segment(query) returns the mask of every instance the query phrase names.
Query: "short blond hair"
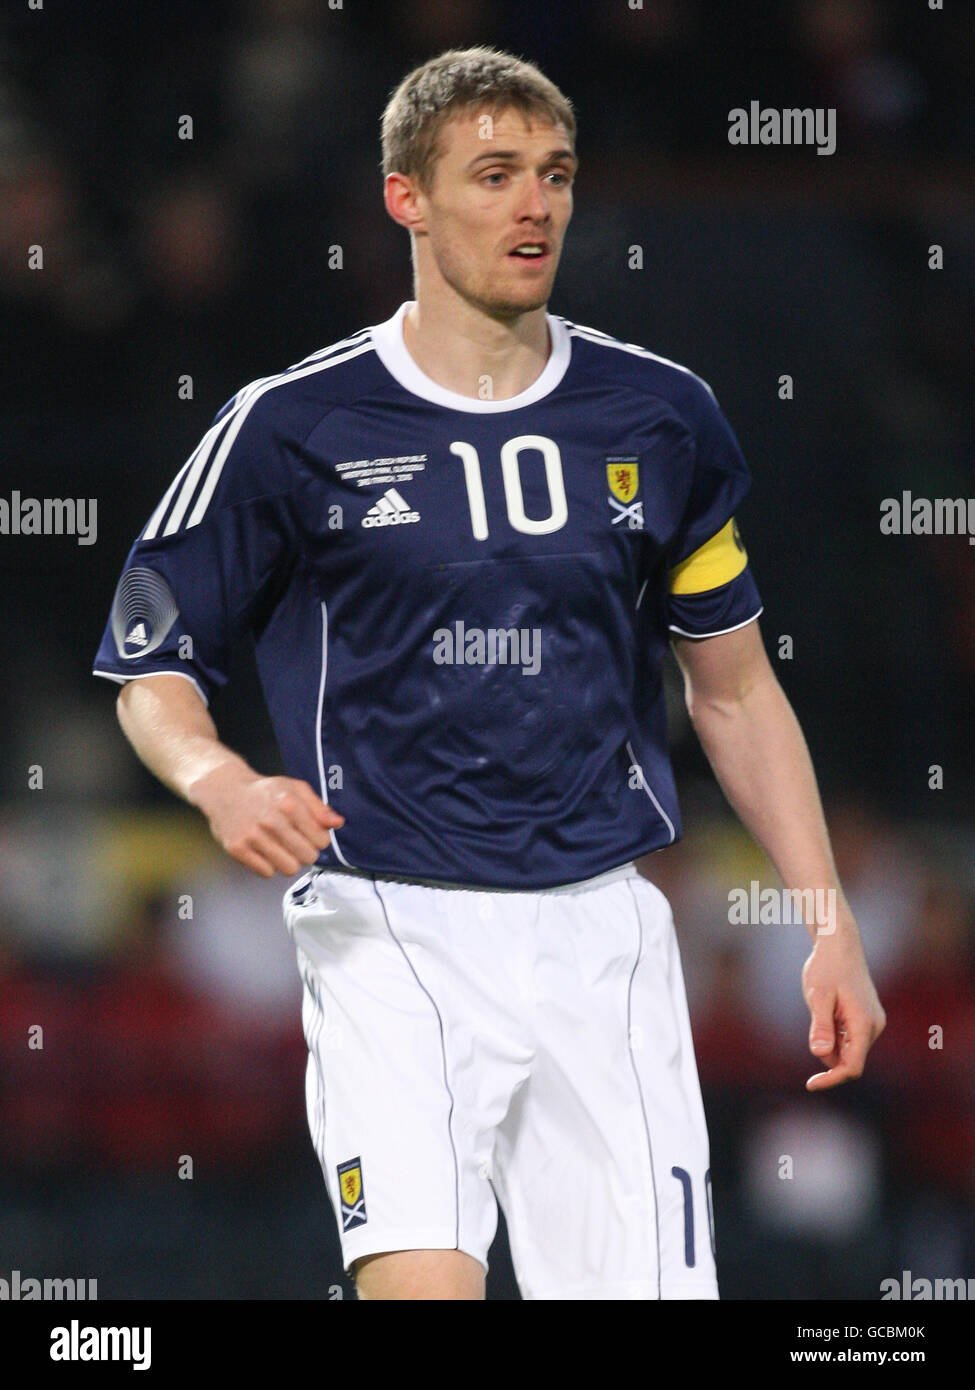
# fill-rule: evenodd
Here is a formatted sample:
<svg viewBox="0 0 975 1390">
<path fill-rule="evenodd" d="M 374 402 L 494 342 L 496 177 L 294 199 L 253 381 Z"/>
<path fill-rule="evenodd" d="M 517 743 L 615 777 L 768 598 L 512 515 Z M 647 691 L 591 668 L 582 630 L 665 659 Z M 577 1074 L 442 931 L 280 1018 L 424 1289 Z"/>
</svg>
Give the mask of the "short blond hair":
<svg viewBox="0 0 975 1390">
<path fill-rule="evenodd" d="M 437 140 L 444 123 L 459 113 L 486 110 L 495 115 L 508 108 L 564 126 L 574 147 L 577 125 L 570 100 L 533 64 L 492 48 L 478 46 L 473 48 L 448 50 L 411 71 L 397 86 L 382 116 L 382 170 L 384 178 L 394 171 L 414 178 L 422 190 L 429 193 L 440 149 Z"/>
</svg>

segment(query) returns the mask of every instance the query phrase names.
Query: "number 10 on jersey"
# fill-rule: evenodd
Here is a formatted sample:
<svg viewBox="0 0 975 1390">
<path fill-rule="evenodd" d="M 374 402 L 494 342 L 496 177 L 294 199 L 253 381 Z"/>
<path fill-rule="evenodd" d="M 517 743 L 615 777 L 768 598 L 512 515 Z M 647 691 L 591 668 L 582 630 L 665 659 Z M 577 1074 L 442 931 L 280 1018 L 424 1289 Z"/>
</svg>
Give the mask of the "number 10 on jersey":
<svg viewBox="0 0 975 1390">
<path fill-rule="evenodd" d="M 500 458 L 508 520 L 513 529 L 524 534 L 541 535 L 552 533 L 565 526 L 568 514 L 561 457 L 557 443 L 548 437 L 536 435 L 521 435 L 506 441 L 501 447 Z M 479 542 L 490 536 L 479 456 L 473 445 L 462 440 L 450 443 L 450 451 L 463 461 L 473 535 Z M 538 450 L 542 455 L 549 498 L 549 516 L 539 519 L 528 518 L 525 511 L 520 466 L 520 454 L 527 449 Z"/>
</svg>

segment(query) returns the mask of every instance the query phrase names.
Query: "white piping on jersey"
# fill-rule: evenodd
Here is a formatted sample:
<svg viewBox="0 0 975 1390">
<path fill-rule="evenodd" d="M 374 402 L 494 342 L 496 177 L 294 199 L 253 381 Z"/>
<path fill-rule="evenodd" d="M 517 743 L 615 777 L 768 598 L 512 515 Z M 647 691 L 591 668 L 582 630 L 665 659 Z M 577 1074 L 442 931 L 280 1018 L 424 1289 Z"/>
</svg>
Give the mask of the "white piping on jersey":
<svg viewBox="0 0 975 1390">
<path fill-rule="evenodd" d="M 327 790 L 324 763 L 324 755 L 322 731 L 322 725 L 327 665 L 328 620 L 326 602 L 321 601 L 322 617 L 322 654 L 320 682 L 316 716 L 316 750 L 320 782 L 321 799 L 328 805 Z M 329 833 L 331 846 L 340 862 L 347 867 L 351 867 L 339 847 L 336 837 L 336 831 L 332 828 Z"/>
<path fill-rule="evenodd" d="M 629 740 L 625 745 L 631 760 L 631 766 L 638 770 L 640 778 L 640 785 L 646 792 L 659 814 L 667 825 L 671 837 L 670 842 L 674 841 L 676 837 L 675 827 L 651 789 L 647 781 L 642 768 L 637 759 L 631 744 Z"/>
<path fill-rule="evenodd" d="M 371 333 L 373 327 L 369 326 L 342 340 L 312 353 L 285 369 L 284 375 L 299 368 L 350 347 L 355 346 L 366 339 Z"/>
<path fill-rule="evenodd" d="M 281 373 L 253 381 L 238 392 L 229 410 L 209 428 L 170 486 L 142 535 L 141 540 L 154 539 L 176 489 L 182 484 L 178 499 L 162 533 L 168 536 L 178 531 L 204 471 L 210 466 L 209 475 L 187 522 L 187 529 L 198 524 L 205 513 L 220 477 L 227 456 L 252 406 L 263 394 L 277 386 L 339 364 L 372 349 L 370 327 L 337 344 L 321 350 Z M 216 441 L 223 434 L 222 442 L 215 456 L 211 457 Z"/>
<path fill-rule="evenodd" d="M 162 675 L 174 675 L 191 682 L 199 694 L 205 706 L 210 706 L 206 693 L 195 678 L 184 671 L 160 670 L 135 674 L 122 675 L 94 667 L 93 675 L 115 682 L 123 686 L 134 680 L 147 679 L 153 676 Z"/>
<path fill-rule="evenodd" d="M 735 631 L 748 625 L 756 620 L 765 609 L 761 606 L 755 614 L 742 622 L 731 627 L 713 632 L 705 633 L 690 633 L 674 625 L 669 625 L 669 630 L 695 640 L 721 635 Z"/>
<path fill-rule="evenodd" d="M 225 435 L 211 467 L 206 481 L 187 523 L 187 528 L 197 525 L 205 513 L 222 472 L 227 456 L 241 429 L 251 408 L 261 396 L 276 387 L 296 379 L 329 369 L 373 349 L 370 341 L 361 346 L 308 367 L 297 370 L 289 375 L 268 382 L 257 390 L 244 407 L 238 410 Z M 184 486 L 187 503 L 192 492 L 189 478 Z M 166 525 L 166 534 L 170 533 L 170 525 Z"/>
<path fill-rule="evenodd" d="M 174 492 L 186 475 L 187 471 L 203 446 L 210 439 L 213 432 L 213 427 L 211 427 L 173 480 L 153 514 L 140 539 L 152 539 L 156 536 L 159 525 L 168 508 Z M 225 420 L 221 419 L 221 428 Z"/>
<path fill-rule="evenodd" d="M 163 499 L 154 511 L 142 536 L 143 541 L 152 541 L 170 505 L 172 494 L 186 476 L 186 471 L 197 460 L 204 449 L 210 449 L 234 412 L 246 403 L 257 389 L 277 377 L 286 377 L 295 370 L 295 366 L 302 367 L 327 353 L 333 353 L 362 339 L 363 334 L 356 334 L 341 342 L 322 349 L 292 366 L 282 373 L 275 373 L 273 377 L 260 377 L 244 386 L 236 394 L 228 411 L 212 424 L 170 484 Z M 193 489 L 185 499 L 181 495 L 182 508 L 177 521 L 177 526 L 189 504 L 189 499 Z M 165 535 L 171 535 L 172 531 L 167 526 Z M 364 329 L 364 335 L 370 330 Z"/>
<path fill-rule="evenodd" d="M 577 336 L 601 346 L 607 346 L 652 360 L 686 374 L 700 382 L 714 398 L 714 393 L 707 381 L 700 377 L 688 367 L 654 353 L 636 344 L 626 343 L 603 333 L 599 330 L 577 325 L 567 321 L 569 336 Z"/>
<path fill-rule="evenodd" d="M 635 608 L 638 610 L 641 604 L 648 583 L 648 579 L 645 579 L 641 587 L 636 601 Z"/>
</svg>

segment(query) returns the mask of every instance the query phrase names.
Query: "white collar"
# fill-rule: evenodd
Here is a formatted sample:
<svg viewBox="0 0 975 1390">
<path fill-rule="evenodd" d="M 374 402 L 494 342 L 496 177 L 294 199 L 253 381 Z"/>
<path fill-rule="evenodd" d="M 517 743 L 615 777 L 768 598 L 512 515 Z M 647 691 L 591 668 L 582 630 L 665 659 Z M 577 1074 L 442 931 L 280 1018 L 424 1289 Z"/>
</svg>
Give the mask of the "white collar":
<svg viewBox="0 0 975 1390">
<path fill-rule="evenodd" d="M 554 390 L 565 374 L 571 357 L 571 341 L 563 320 L 546 313 L 552 348 L 543 371 L 529 387 L 516 396 L 501 400 L 483 400 L 452 391 L 437 383 L 423 372 L 407 350 L 403 334 L 403 320 L 416 301 L 405 301 L 390 319 L 372 328 L 372 340 L 380 360 L 393 377 L 409 392 L 445 408 L 473 413 L 493 413 L 516 410 L 536 402 Z"/>
</svg>

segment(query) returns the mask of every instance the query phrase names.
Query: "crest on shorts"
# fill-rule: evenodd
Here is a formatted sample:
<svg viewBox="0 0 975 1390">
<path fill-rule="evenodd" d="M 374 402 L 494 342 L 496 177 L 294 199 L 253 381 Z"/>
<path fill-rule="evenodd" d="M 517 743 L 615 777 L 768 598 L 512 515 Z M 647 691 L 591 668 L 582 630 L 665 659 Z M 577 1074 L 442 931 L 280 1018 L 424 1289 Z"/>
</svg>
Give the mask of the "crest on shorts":
<svg viewBox="0 0 975 1390">
<path fill-rule="evenodd" d="M 615 498 L 624 503 L 630 502 L 638 490 L 639 484 L 638 463 L 636 457 L 607 458 L 606 463 L 608 483 L 610 492 Z"/>
<path fill-rule="evenodd" d="M 367 1219 L 361 1165 L 359 1157 L 337 1165 L 339 1191 L 340 1195 L 342 1231 L 347 1231 L 366 1223 Z"/>
</svg>

